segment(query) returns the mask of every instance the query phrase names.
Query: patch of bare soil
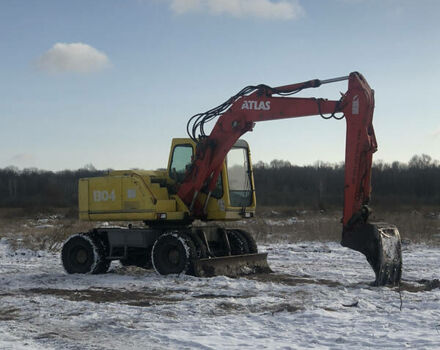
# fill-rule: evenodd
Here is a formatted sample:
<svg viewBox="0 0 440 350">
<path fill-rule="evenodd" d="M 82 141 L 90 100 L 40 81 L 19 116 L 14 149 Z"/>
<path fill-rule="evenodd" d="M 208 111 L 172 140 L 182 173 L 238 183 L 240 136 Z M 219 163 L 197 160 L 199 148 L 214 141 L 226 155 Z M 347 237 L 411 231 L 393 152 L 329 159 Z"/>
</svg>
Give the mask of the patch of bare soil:
<svg viewBox="0 0 440 350">
<path fill-rule="evenodd" d="M 12 307 L 0 307 L 0 321 L 8 321 L 13 320 L 18 318 L 19 314 L 19 309 Z"/>
<path fill-rule="evenodd" d="M 210 293 L 206 293 L 204 294 L 194 295 L 191 297 L 198 299 L 220 299 L 225 298 L 244 299 L 257 296 L 257 294 L 234 295 L 232 296 L 228 294 L 218 294 Z"/>
<path fill-rule="evenodd" d="M 268 273 L 264 274 L 257 274 L 246 276 L 245 278 L 262 282 L 269 282 L 287 285 L 290 286 L 294 286 L 304 284 L 311 284 L 326 285 L 332 287 L 342 286 L 341 282 L 323 279 L 315 279 L 307 277 L 299 277 L 286 274 Z"/>
<path fill-rule="evenodd" d="M 296 305 L 292 303 L 286 302 L 278 302 L 266 304 L 243 305 L 232 300 L 217 302 L 215 309 L 212 310 L 212 313 L 217 316 L 224 315 L 236 314 L 241 313 L 268 313 L 273 314 L 281 312 L 288 312 L 292 313 L 301 311 L 305 309 L 300 303 Z"/>
<path fill-rule="evenodd" d="M 269 312 L 273 314 L 280 312 L 287 312 L 292 313 L 304 310 L 304 306 L 299 305 L 295 305 L 291 303 L 275 303 L 277 304 L 267 305 L 262 308 L 262 311 Z"/>
<path fill-rule="evenodd" d="M 403 280 L 401 281 L 400 290 L 414 293 L 430 291 L 434 289 L 440 289 L 440 280 L 438 279 L 429 280 L 425 279 L 424 279 L 419 280 L 414 282 L 412 281 L 407 281 Z"/>
<path fill-rule="evenodd" d="M 101 288 L 81 290 L 60 289 L 46 288 L 34 288 L 26 291 L 26 293 L 35 294 L 56 296 L 62 298 L 72 301 L 88 301 L 96 303 L 121 303 L 134 306 L 142 306 L 147 307 L 153 305 L 177 302 L 183 300 L 182 298 L 166 295 L 166 291 L 133 291 L 121 289 L 111 289 Z"/>
<path fill-rule="evenodd" d="M 33 337 L 33 339 L 53 339 L 58 338 L 63 336 L 63 334 L 60 334 L 56 332 L 43 332 L 45 333 L 41 333 Z"/>
</svg>

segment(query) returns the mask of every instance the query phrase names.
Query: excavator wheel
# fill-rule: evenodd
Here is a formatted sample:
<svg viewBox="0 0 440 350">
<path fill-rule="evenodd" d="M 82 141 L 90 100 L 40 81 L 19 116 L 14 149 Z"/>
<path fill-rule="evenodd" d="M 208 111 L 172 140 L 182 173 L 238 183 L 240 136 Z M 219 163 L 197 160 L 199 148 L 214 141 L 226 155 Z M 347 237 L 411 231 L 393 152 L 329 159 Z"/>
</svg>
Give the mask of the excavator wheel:
<svg viewBox="0 0 440 350">
<path fill-rule="evenodd" d="M 193 242 L 195 246 L 196 250 L 196 258 L 198 259 L 202 259 L 207 257 L 208 255 L 207 248 L 206 246 L 200 238 L 197 233 L 190 231 L 184 233 L 189 236 Z"/>
<path fill-rule="evenodd" d="M 106 272 L 110 264 L 106 257 L 104 244 L 98 239 L 86 233 L 81 233 L 69 237 L 63 246 L 61 254 L 62 263 L 67 273 L 71 274 L 76 273 L 86 273 L 97 274 Z"/>
<path fill-rule="evenodd" d="M 257 253 L 258 253 L 258 248 L 256 242 L 250 233 L 246 231 L 239 229 L 235 229 L 234 231 L 240 234 L 246 241 L 248 248 L 248 253 L 252 254 Z"/>
<path fill-rule="evenodd" d="M 183 274 L 187 273 L 190 274 L 193 272 L 193 268 L 192 264 L 195 259 L 197 254 L 195 244 L 188 235 L 178 232 L 171 232 L 161 235 L 155 242 L 152 249 L 152 264 L 156 272 L 162 275 L 173 274 Z"/>
<path fill-rule="evenodd" d="M 227 229 L 229 230 L 226 230 L 231 250 L 231 255 L 238 255 L 249 254 L 249 247 L 247 241 L 245 237 L 242 233 L 237 230 L 231 229 Z"/>
<path fill-rule="evenodd" d="M 100 258 L 98 262 L 94 273 L 99 274 L 106 273 L 108 270 L 111 264 L 111 260 L 105 259 L 108 255 L 108 242 L 106 237 L 101 235 L 99 235 L 94 232 L 88 232 L 86 235 L 91 238 L 94 243 L 98 248 L 98 250 Z"/>
</svg>

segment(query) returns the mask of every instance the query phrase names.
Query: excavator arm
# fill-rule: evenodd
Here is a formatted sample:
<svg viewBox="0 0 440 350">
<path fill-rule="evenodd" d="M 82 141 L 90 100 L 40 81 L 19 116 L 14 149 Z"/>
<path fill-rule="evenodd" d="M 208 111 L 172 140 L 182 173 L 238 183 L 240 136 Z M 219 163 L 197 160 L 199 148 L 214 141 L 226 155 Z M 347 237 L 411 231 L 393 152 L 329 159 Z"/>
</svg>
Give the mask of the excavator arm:
<svg viewBox="0 0 440 350">
<path fill-rule="evenodd" d="M 191 138 L 197 142 L 196 154 L 183 182 L 179 188 L 178 195 L 187 205 L 195 218 L 204 218 L 204 206 L 196 200 L 203 187 L 208 190 L 207 202 L 216 184 L 225 157 L 237 140 L 248 131 L 252 131 L 256 123 L 264 121 L 319 115 L 326 119 L 333 117 L 339 120 L 345 116 L 347 126 L 346 137 L 343 223 L 342 245 L 361 252 L 366 256 L 376 275 L 376 284 L 381 285 L 399 283 L 401 274 L 401 261 L 400 238 L 398 231 L 393 225 L 368 223 L 371 182 L 372 156 L 377 149 L 377 145 L 372 122 L 374 107 L 374 92 L 360 73 L 353 72 L 349 76 L 326 80 L 315 80 L 273 88 L 266 85 L 251 86 L 247 87 L 221 105 L 207 112 L 196 115 L 189 121 L 188 130 Z M 291 95 L 308 88 L 316 88 L 324 84 L 336 82 L 348 79 L 348 89 L 338 101 L 315 98 L 298 98 Z M 204 132 L 204 124 L 217 117 L 217 122 L 208 136 Z"/>
<path fill-rule="evenodd" d="M 242 96 L 232 103 L 229 109 L 221 115 L 209 136 L 198 141 L 198 146 L 194 162 L 179 190 L 179 195 L 185 203 L 193 209 L 193 213 L 197 218 L 204 215 L 196 205 L 195 199 L 202 187 L 206 186 L 211 192 L 214 188 L 224 160 L 228 152 L 239 138 L 248 131 L 252 131 L 257 122 L 309 116 L 343 113 L 347 122 L 347 134 L 345 168 L 344 207 L 343 223 L 346 227 L 352 218 L 360 215 L 362 207 L 368 204 L 370 193 L 370 186 L 372 155 L 377 149 L 372 121 L 374 105 L 374 94 L 363 77 L 358 73 L 352 73 L 350 76 L 323 81 L 317 80 L 274 88 L 263 86 L 246 96 Z M 347 93 L 338 101 L 310 98 L 274 97 L 274 93 L 287 93 L 312 87 L 318 87 L 325 83 L 343 80 L 349 80 L 349 87 Z"/>
</svg>

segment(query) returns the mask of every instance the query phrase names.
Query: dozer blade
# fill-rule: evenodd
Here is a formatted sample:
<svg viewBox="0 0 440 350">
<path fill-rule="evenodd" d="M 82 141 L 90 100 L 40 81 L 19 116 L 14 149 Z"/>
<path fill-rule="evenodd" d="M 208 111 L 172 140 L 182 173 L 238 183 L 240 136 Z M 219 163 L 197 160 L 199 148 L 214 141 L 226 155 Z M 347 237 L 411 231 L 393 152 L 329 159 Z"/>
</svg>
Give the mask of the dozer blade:
<svg viewBox="0 0 440 350">
<path fill-rule="evenodd" d="M 341 245 L 353 249 L 362 253 L 366 256 L 367 260 L 374 270 L 376 277 L 374 284 L 377 286 L 392 285 L 397 285 L 400 281 L 401 277 L 402 265 L 401 244 L 400 235 L 396 227 L 393 225 L 385 223 L 369 223 L 357 225 L 355 229 L 343 231 Z"/>
<path fill-rule="evenodd" d="M 267 253 L 259 253 L 255 254 L 251 254 L 237 255 L 218 257 L 195 260 L 193 264 L 194 268 L 194 275 L 200 277 L 211 277 L 219 275 L 223 275 L 233 277 L 255 273 L 264 273 L 272 272 L 267 262 Z"/>
</svg>

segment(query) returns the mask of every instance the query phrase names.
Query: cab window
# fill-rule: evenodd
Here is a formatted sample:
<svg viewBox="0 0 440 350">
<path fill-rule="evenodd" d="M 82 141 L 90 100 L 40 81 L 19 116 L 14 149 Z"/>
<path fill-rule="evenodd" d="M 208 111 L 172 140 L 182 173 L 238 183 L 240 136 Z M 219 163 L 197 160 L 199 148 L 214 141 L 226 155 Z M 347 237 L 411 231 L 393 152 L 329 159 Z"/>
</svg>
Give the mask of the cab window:
<svg viewBox="0 0 440 350">
<path fill-rule="evenodd" d="M 247 149 L 245 148 L 238 147 L 230 149 L 226 159 L 227 164 L 227 168 L 229 188 L 230 204 L 234 207 L 245 207 L 252 204 L 252 191 L 250 173 Z"/>
<path fill-rule="evenodd" d="M 187 168 L 191 163 L 193 155 L 193 149 L 191 145 L 178 145 L 174 148 L 172 158 L 169 171 L 169 176 L 177 182 L 181 183 L 183 181 Z"/>
</svg>

